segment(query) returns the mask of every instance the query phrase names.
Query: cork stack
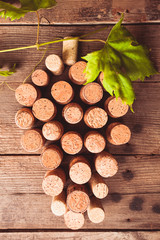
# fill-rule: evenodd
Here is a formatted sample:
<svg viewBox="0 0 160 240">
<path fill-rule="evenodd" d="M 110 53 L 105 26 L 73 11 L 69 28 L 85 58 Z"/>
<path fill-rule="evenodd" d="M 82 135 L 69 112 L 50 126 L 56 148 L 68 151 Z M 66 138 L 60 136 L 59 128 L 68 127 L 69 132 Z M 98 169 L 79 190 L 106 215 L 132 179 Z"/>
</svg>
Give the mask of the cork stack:
<svg viewBox="0 0 160 240">
<path fill-rule="evenodd" d="M 49 77 L 46 70 L 38 69 L 31 75 L 32 84 L 27 83 L 19 86 L 15 92 L 15 96 L 18 102 L 24 107 L 17 112 L 15 118 L 16 125 L 22 129 L 26 129 L 22 136 L 21 141 L 22 148 L 26 151 L 31 152 L 40 152 L 40 162 L 43 168 L 47 171 L 42 182 L 42 188 L 44 193 L 52 197 L 51 206 L 51 210 L 54 215 L 64 217 L 64 221 L 67 227 L 74 230 L 80 229 L 85 224 L 84 213 L 87 212 L 90 221 L 97 224 L 102 222 L 105 217 L 105 212 L 100 200 L 108 196 L 108 187 L 104 178 L 112 177 L 118 172 L 118 164 L 115 158 L 105 150 L 107 140 L 110 144 L 119 145 L 127 143 L 130 139 L 131 133 L 128 127 L 118 122 L 112 123 L 106 127 L 109 117 L 115 118 L 124 116 L 128 110 L 128 106 L 122 103 L 121 99 L 117 99 L 113 97 L 106 98 L 103 89 L 99 83 L 90 83 L 84 86 L 79 86 L 79 94 L 80 102 L 75 102 L 74 84 L 79 85 L 86 83 L 86 77 L 84 71 L 87 62 L 82 61 L 76 62 L 77 54 L 77 40 L 71 40 L 65 41 L 63 48 L 63 61 L 59 56 L 52 54 L 47 57 L 45 62 L 47 69 L 55 75 L 60 75 L 63 73 L 65 64 L 70 65 L 68 81 L 60 80 L 52 84 L 50 91 L 52 99 L 41 97 L 41 91 L 43 97 L 43 88 L 49 84 Z M 69 131 L 66 131 L 66 125 L 61 123 L 57 115 L 57 108 L 59 112 L 59 109 L 62 105 L 62 111 L 61 115 L 66 124 L 70 126 Z M 82 137 L 80 128 L 75 126 L 83 121 L 88 129 Z M 63 163 L 66 153 L 71 157 L 68 163 L 68 168 L 64 167 Z M 41 121 L 42 128 L 35 127 L 35 122 Z M 99 130 L 104 127 L 107 135 L 102 135 Z M 67 48 L 72 50 L 72 56 L 69 55 Z M 105 98 L 105 105 L 101 104 L 102 98 Z M 87 155 L 83 154 L 84 150 L 92 155 Z M 73 50 L 70 44 L 75 44 Z M 82 109 L 85 104 L 87 110 Z M 67 181 L 68 176 L 71 181 Z M 84 105 L 81 106 L 81 100 Z M 59 145 L 56 144 L 59 140 Z"/>
</svg>

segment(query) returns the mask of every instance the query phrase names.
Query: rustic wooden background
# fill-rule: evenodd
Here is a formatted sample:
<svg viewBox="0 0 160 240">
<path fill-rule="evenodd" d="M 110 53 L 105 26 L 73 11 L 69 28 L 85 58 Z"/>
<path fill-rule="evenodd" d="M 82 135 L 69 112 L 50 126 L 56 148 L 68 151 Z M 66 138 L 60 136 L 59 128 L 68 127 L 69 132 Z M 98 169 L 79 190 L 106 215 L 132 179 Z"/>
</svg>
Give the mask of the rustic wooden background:
<svg viewBox="0 0 160 240">
<path fill-rule="evenodd" d="M 134 84 L 136 99 L 134 106 L 135 114 L 130 112 L 121 120 L 131 128 L 132 138 L 129 144 L 119 147 L 114 147 L 108 144 L 108 149 L 117 159 L 119 163 L 119 173 L 106 181 L 110 190 L 109 196 L 103 202 L 106 213 L 106 217 L 103 223 L 96 225 L 90 222 L 86 215 L 86 221 L 82 230 L 75 232 L 68 230 L 64 224 L 62 217 L 56 217 L 51 213 L 50 206 L 51 198 L 44 195 L 41 186 L 42 179 L 45 172 L 39 162 L 38 154 L 28 154 L 20 147 L 20 138 L 23 131 L 17 128 L 14 122 L 14 116 L 20 106 L 15 100 L 13 92 L 4 85 L 0 88 L 0 239 L 14 240 L 49 239 L 82 239 L 87 240 L 91 239 L 128 240 L 160 240 L 160 110 L 160 79 L 159 75 L 146 79 L 143 83 L 138 81 Z M 57 6 L 50 10 L 40 12 L 41 23 L 40 34 L 40 42 L 49 41 L 58 36 L 64 37 L 70 35 L 76 36 L 109 24 L 110 28 L 91 37 L 106 39 L 107 35 L 113 24 L 119 20 L 121 12 L 126 12 L 124 24 L 129 29 L 139 42 L 151 49 L 151 58 L 156 68 L 160 71 L 160 0 L 107 0 L 92 1 L 88 0 L 57 0 Z M 0 19 L 0 49 L 5 49 L 35 44 L 36 38 L 36 15 L 28 13 L 26 17 L 16 22 Z M 27 50 L 0 54 L 0 66 L 7 67 L 17 63 L 17 72 L 6 81 L 15 89 L 22 82 L 42 56 L 42 51 L 32 50 Z M 79 58 L 87 53 L 102 48 L 101 43 L 80 43 L 79 48 Z M 61 45 L 57 44 L 55 50 L 50 51 L 61 55 Z M 45 69 L 43 60 L 41 67 Z M 0 81 L 6 80 L 2 76 Z M 8 1 L 13 3 L 17 1 Z"/>
</svg>

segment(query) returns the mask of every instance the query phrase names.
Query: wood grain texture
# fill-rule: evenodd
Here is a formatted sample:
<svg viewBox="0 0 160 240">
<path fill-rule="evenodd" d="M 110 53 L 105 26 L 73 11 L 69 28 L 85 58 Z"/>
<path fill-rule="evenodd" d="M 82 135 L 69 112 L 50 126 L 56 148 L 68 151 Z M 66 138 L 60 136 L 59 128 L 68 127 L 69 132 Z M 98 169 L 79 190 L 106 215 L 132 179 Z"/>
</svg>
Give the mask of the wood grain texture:
<svg viewBox="0 0 160 240">
<path fill-rule="evenodd" d="M 142 232 L 144 231 L 127 232 L 87 232 L 83 230 L 83 232 L 79 232 L 75 231 L 71 232 L 67 232 L 63 231 L 64 232 L 58 231 L 54 232 L 32 232 L 24 233 L 16 232 L 18 233 L 12 232 L 4 233 L 0 233 L 0 239 L 13 240 L 36 240 L 34 239 L 43 240 L 45 239 L 50 240 L 67 240 L 65 239 L 73 240 L 77 240 L 75 239 L 82 240 L 91 240 L 89 239 L 98 240 L 102 240 L 106 239 L 113 240 L 159 240 L 160 236 L 160 232 L 157 231 L 153 232 Z"/>
<path fill-rule="evenodd" d="M 17 72 L 11 77 L 7 79 L 8 81 L 17 82 L 22 82 L 27 75 L 31 72 L 33 68 L 40 59 L 44 53 L 35 49 L 27 49 L 27 50 L 4 53 L 1 53 L 0 63 L 0 67 L 5 67 L 13 65 L 15 63 L 17 63 Z M 21 47 L 25 46 L 34 45 L 36 41 L 36 26 L 0 26 L 0 50 Z M 140 43 L 148 47 L 151 51 L 150 56 L 157 70 L 160 71 L 160 45 L 158 39 L 160 39 L 160 25 L 126 25 L 127 29 L 133 34 Z M 80 36 L 87 33 L 98 29 L 102 27 L 102 25 L 98 26 L 42 26 L 40 29 L 40 43 L 45 42 L 51 41 L 57 37 L 76 36 Z M 79 59 L 83 56 L 90 52 L 101 49 L 103 46 L 103 44 L 98 42 L 79 42 Z M 110 26 L 105 30 L 88 37 L 90 39 L 94 39 L 98 38 L 101 39 L 106 40 L 108 34 L 112 27 Z M 48 50 L 47 54 L 52 53 L 57 54 L 61 56 L 62 43 L 61 43 L 48 46 L 53 50 Z M 158 81 L 160 80 L 159 76 L 155 76 L 147 79 L 146 81 Z M 3 77 L 1 77 L 2 80 L 7 80 Z M 42 65 L 44 69 L 44 60 Z"/>
<path fill-rule="evenodd" d="M 128 22 L 140 23 L 145 22 L 159 22 L 160 18 L 160 5 L 158 0 L 140 0 L 142 1 L 135 0 L 134 2 L 131 0 L 110 0 L 106 1 L 104 0 L 100 0 L 96 2 L 88 0 L 68 0 L 66 4 L 65 0 L 57 0 L 57 5 L 53 9 L 47 10 L 41 10 L 40 13 L 41 23 L 46 24 L 88 24 L 114 22 L 119 19 L 120 13 L 125 12 L 125 21 Z M 22 23 L 26 24 L 37 23 L 36 15 L 32 13 L 28 13 L 25 17 L 13 23 Z M 1 19 L 1 23 L 5 24 L 6 23 L 12 23 L 8 20 Z M 10 1 L 6 1 L 9 2 L 14 3 L 19 1 Z"/>
<path fill-rule="evenodd" d="M 137 99 L 136 100 L 133 107 L 135 111 L 134 115 L 130 110 L 127 115 L 120 119 L 119 120 L 130 127 L 132 134 L 131 139 L 129 143 L 121 146 L 115 146 L 111 144 L 107 143 L 106 150 L 114 154 L 160 154 L 160 130 L 159 125 L 160 113 L 158 108 L 160 101 L 160 95 L 159 93 L 160 83 L 146 83 L 138 83 L 134 84 Z M 5 87 L 1 93 L 1 97 L 0 100 L 1 104 L 0 113 L 0 139 L 1 145 L 0 150 L 0 154 L 24 154 L 28 153 L 22 149 L 20 142 L 21 135 L 23 134 L 23 130 L 19 129 L 14 123 L 14 119 L 16 111 L 22 107 L 15 101 L 14 97 L 14 93 Z M 72 127 L 72 130 L 77 130 L 81 129 L 82 136 L 89 130 L 83 122 L 78 125 Z M 63 123 L 66 131 L 71 130 L 70 125 L 66 124 L 63 119 L 62 121 L 61 112 L 62 108 L 59 104 L 58 108 L 59 112 L 55 119 L 61 120 Z M 99 131 L 105 136 L 106 126 Z M 103 106 L 103 102 L 107 96 L 103 99 L 99 106 Z M 83 109 L 88 109 L 85 105 Z M 79 100 L 73 99 L 78 102 Z M 76 95 L 78 99 L 78 94 L 76 94 Z M 38 155 L 41 152 L 37 152 Z M 86 152 L 84 148 L 83 151 Z"/>
<path fill-rule="evenodd" d="M 151 230 L 160 228 L 160 217 L 159 210 L 160 194 L 154 194 L 135 194 L 123 195 L 119 201 L 115 201 L 110 195 L 104 200 L 102 202 L 106 215 L 105 220 L 101 223 L 97 225 L 90 222 L 86 214 L 85 215 L 85 224 L 83 228 L 88 230 L 95 229 L 138 229 L 144 229 Z M 0 206 L 0 215 L 1 229 L 62 229 L 66 229 L 63 217 L 57 217 L 52 214 L 50 207 L 51 201 L 51 197 L 47 196 L 43 194 L 15 194 L 13 195 L 1 195 L 0 198 L 1 205 Z"/>
<path fill-rule="evenodd" d="M 130 156 L 118 155 L 114 157 L 117 159 L 119 166 L 119 170 L 117 174 L 113 177 L 104 179 L 109 188 L 109 193 L 115 201 L 122 198 L 122 195 L 126 194 L 153 193 L 160 193 L 160 178 L 159 174 L 160 170 L 160 156 L 139 156 L 141 155 L 134 156 Z M 42 185 L 42 180 L 46 171 L 41 165 L 39 160 L 39 156 L 0 156 L 0 191 L 1 195 L 26 194 L 42 194 L 43 192 L 41 185 Z M 68 159 L 64 158 L 62 164 L 65 169 L 65 171 L 68 175 Z M 86 155 L 91 164 L 93 159 Z"/>
</svg>

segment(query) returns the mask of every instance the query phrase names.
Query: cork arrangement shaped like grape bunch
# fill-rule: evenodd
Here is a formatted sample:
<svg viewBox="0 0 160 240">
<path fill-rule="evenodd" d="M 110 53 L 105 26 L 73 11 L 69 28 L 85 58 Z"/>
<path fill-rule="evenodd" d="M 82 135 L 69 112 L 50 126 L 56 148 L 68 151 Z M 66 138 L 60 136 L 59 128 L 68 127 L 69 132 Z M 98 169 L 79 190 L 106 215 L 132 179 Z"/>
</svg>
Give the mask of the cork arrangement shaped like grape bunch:
<svg viewBox="0 0 160 240">
<path fill-rule="evenodd" d="M 53 53 L 46 58 L 45 63 L 47 70 L 38 69 L 34 71 L 31 78 L 33 83 L 26 83 L 21 85 L 16 89 L 15 96 L 17 101 L 24 106 L 16 113 L 15 120 L 17 126 L 22 129 L 26 129 L 23 134 L 21 140 L 21 144 L 24 150 L 28 152 L 32 152 L 41 151 L 40 160 L 41 165 L 46 169 L 46 173 L 42 182 L 42 186 L 44 193 L 52 197 L 51 205 L 51 209 L 54 215 L 59 216 L 64 216 L 64 221 L 67 227 L 74 230 L 79 229 L 84 225 L 84 214 L 86 211 L 90 221 L 97 224 L 103 221 L 105 217 L 105 213 L 100 199 L 106 198 L 109 192 L 105 179 L 114 176 L 118 170 L 118 164 L 115 158 L 106 149 L 106 145 L 107 141 L 115 145 L 121 145 L 129 142 L 131 135 L 130 129 L 125 125 L 115 119 L 125 115 L 128 110 L 128 105 L 122 103 L 121 98 L 109 97 L 102 87 L 103 77 L 103 73 L 100 74 L 96 82 L 85 85 L 86 80 L 84 70 L 86 66 L 86 61 L 77 61 L 77 56 L 78 40 L 70 40 L 63 43 L 63 59 Z M 48 70 L 61 79 L 54 82 L 50 81 L 48 74 Z M 63 80 L 65 65 L 69 65 L 68 77 L 68 81 Z M 46 90 L 51 97 L 43 97 Z M 114 118 L 114 122 L 108 124 L 108 119 Z"/>
</svg>

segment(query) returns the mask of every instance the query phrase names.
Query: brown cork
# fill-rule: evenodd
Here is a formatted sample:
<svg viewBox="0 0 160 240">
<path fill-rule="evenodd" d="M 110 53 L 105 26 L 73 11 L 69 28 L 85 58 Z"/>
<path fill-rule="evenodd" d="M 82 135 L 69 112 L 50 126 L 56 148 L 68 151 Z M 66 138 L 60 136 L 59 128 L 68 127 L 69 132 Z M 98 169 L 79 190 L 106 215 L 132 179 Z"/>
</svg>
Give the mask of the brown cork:
<svg viewBox="0 0 160 240">
<path fill-rule="evenodd" d="M 83 141 L 81 135 L 79 133 L 72 131 L 70 131 L 66 133 L 62 136 L 61 141 L 61 145 L 64 151 L 69 154 L 73 155 L 79 153 L 81 150 L 83 146 Z"/>
<path fill-rule="evenodd" d="M 39 90 L 30 84 L 26 83 L 24 84 L 22 84 L 18 86 L 15 92 L 15 97 L 18 103 L 24 106 L 31 107 L 34 103 L 40 96 L 41 94 L 40 95 L 40 90 Z"/>
<path fill-rule="evenodd" d="M 106 131 L 107 139 L 109 142 L 115 145 L 120 145 L 128 143 L 131 137 L 131 133 L 130 129 L 125 125 L 117 122 L 116 123 L 112 123 L 108 126 Z"/>
<path fill-rule="evenodd" d="M 56 196 L 58 195 L 63 191 L 64 185 L 66 181 L 66 177 L 64 172 L 61 168 L 57 168 L 57 169 L 50 171 L 47 172 L 44 177 L 42 184 L 42 188 L 45 193 L 46 194 L 52 196 Z"/>
<path fill-rule="evenodd" d="M 64 65 L 61 58 L 58 55 L 52 54 L 48 56 L 45 61 L 45 64 L 47 68 L 48 69 L 55 75 L 61 75 L 63 73 L 64 69 Z"/>
<path fill-rule="evenodd" d="M 56 107 L 49 99 L 45 98 L 42 98 L 38 100 L 33 104 L 32 111 L 35 117 L 39 120 L 45 122 L 52 120 L 56 115 L 57 111 Z"/>
<path fill-rule="evenodd" d="M 95 82 L 93 83 L 89 83 L 81 88 L 80 93 L 80 97 L 83 102 L 90 105 L 95 104 L 100 101 L 103 97 L 103 91 L 102 87 L 97 83 Z"/>
<path fill-rule="evenodd" d="M 123 116 L 127 113 L 129 108 L 128 105 L 122 102 L 121 98 L 118 97 L 116 100 L 116 98 L 111 96 L 112 97 L 110 97 L 105 101 L 104 105 L 105 109 L 108 114 L 109 115 L 114 118 L 118 118 Z"/>
<path fill-rule="evenodd" d="M 62 53 L 63 57 L 61 58 L 63 58 L 63 62 L 67 65 L 71 66 L 76 63 L 77 59 L 78 45 L 78 37 L 77 39 L 67 40 L 68 41 L 63 41 L 63 48 Z M 65 37 L 64 39 L 72 38 L 72 36 L 67 36 L 69 37 Z"/>
<path fill-rule="evenodd" d="M 86 81 L 86 79 L 84 71 L 86 67 L 87 63 L 83 61 L 79 61 L 77 62 L 73 65 L 70 67 L 69 72 L 69 77 L 72 82 L 78 85 L 83 85 Z"/>
<path fill-rule="evenodd" d="M 69 83 L 65 81 L 59 81 L 55 83 L 54 83 L 51 89 L 51 92 L 52 96 L 57 103 L 58 101 L 58 103 L 63 105 L 68 103 L 72 100 L 74 96 L 74 92 L 73 89 Z"/>
<path fill-rule="evenodd" d="M 36 70 L 32 73 L 32 74 L 31 78 L 33 83 L 37 86 L 43 87 L 41 86 L 47 86 L 49 83 L 49 77 L 47 73 L 43 70 L 39 69 L 38 69 Z"/>
<path fill-rule="evenodd" d="M 105 139 L 99 132 L 95 131 L 91 131 L 87 133 L 84 138 L 84 145 L 87 149 L 89 152 L 94 153 L 99 153 L 103 151 L 105 149 L 106 143 Z"/>
<path fill-rule="evenodd" d="M 53 170 L 57 168 L 61 163 L 63 158 L 63 154 L 62 150 L 57 146 L 55 145 L 51 145 L 47 147 L 43 149 L 43 150 L 40 157 L 40 161 L 43 167 L 44 167 L 49 170 Z"/>
<path fill-rule="evenodd" d="M 33 129 L 25 131 L 21 138 L 21 144 L 24 150 L 28 152 L 35 152 L 39 150 L 43 147 L 44 143 L 44 139 L 42 135 L 40 130 L 38 129 Z"/>
<path fill-rule="evenodd" d="M 65 223 L 68 228 L 73 230 L 77 230 L 83 227 L 84 223 L 84 215 L 81 213 L 71 212 L 73 211 L 68 210 L 64 215 L 64 219 Z"/>
<path fill-rule="evenodd" d="M 75 103 L 70 103 L 68 104 L 63 108 L 62 115 L 66 121 L 67 122 L 71 124 L 76 124 L 80 122 L 82 120 L 83 116 L 83 110 L 79 104 Z"/>
<path fill-rule="evenodd" d="M 90 200 L 90 204 L 87 210 L 87 213 L 89 218 L 91 222 L 96 223 L 100 223 L 104 220 L 105 216 L 105 213 L 100 200 L 96 198 L 93 195 Z"/>
<path fill-rule="evenodd" d="M 103 177 L 111 177 L 115 175 L 117 173 L 118 169 L 118 164 L 117 162 L 112 155 L 107 152 L 104 151 L 98 154 L 97 155 L 95 159 L 95 167 L 97 172 Z"/>
<path fill-rule="evenodd" d="M 102 72 L 101 72 L 98 77 L 98 80 L 101 84 L 103 86 L 104 73 Z"/>
<path fill-rule="evenodd" d="M 52 141 L 56 141 L 60 139 L 63 134 L 64 130 L 63 126 L 60 122 L 56 121 L 52 121 L 45 123 L 42 128 L 42 133 L 45 138 L 46 139 Z"/>
<path fill-rule="evenodd" d="M 80 184 L 84 184 L 88 182 L 91 177 L 91 170 L 90 165 L 88 161 L 85 157 L 81 156 L 78 156 L 74 157 L 71 161 L 69 165 L 69 175 L 71 179 L 74 183 Z"/>
<path fill-rule="evenodd" d="M 108 188 L 102 177 L 97 173 L 93 173 L 91 179 L 89 180 L 89 184 L 92 191 L 95 197 L 100 198 L 98 199 L 102 199 L 105 198 L 108 194 Z"/>
<path fill-rule="evenodd" d="M 67 212 L 66 197 L 65 193 L 63 190 L 59 195 L 55 196 L 52 198 L 51 209 L 52 213 L 57 216 L 61 216 L 65 214 Z"/>
<path fill-rule="evenodd" d="M 93 106 L 94 107 L 90 107 L 85 113 L 84 117 L 84 121 L 88 127 L 93 128 L 101 128 L 106 125 L 107 121 L 108 121 L 108 117 L 106 112 L 101 108 Z"/>
<path fill-rule="evenodd" d="M 28 108 L 23 108 L 18 111 L 17 112 L 15 116 L 15 122 L 18 127 L 22 129 L 29 129 L 34 125 L 35 121 L 35 119 L 33 115 L 31 110 Z"/>
<path fill-rule="evenodd" d="M 70 184 L 67 189 L 67 205 L 70 210 L 74 212 L 81 213 L 85 212 L 86 211 L 88 206 L 90 202 L 90 200 L 88 195 L 88 191 L 85 185 Z"/>
</svg>

